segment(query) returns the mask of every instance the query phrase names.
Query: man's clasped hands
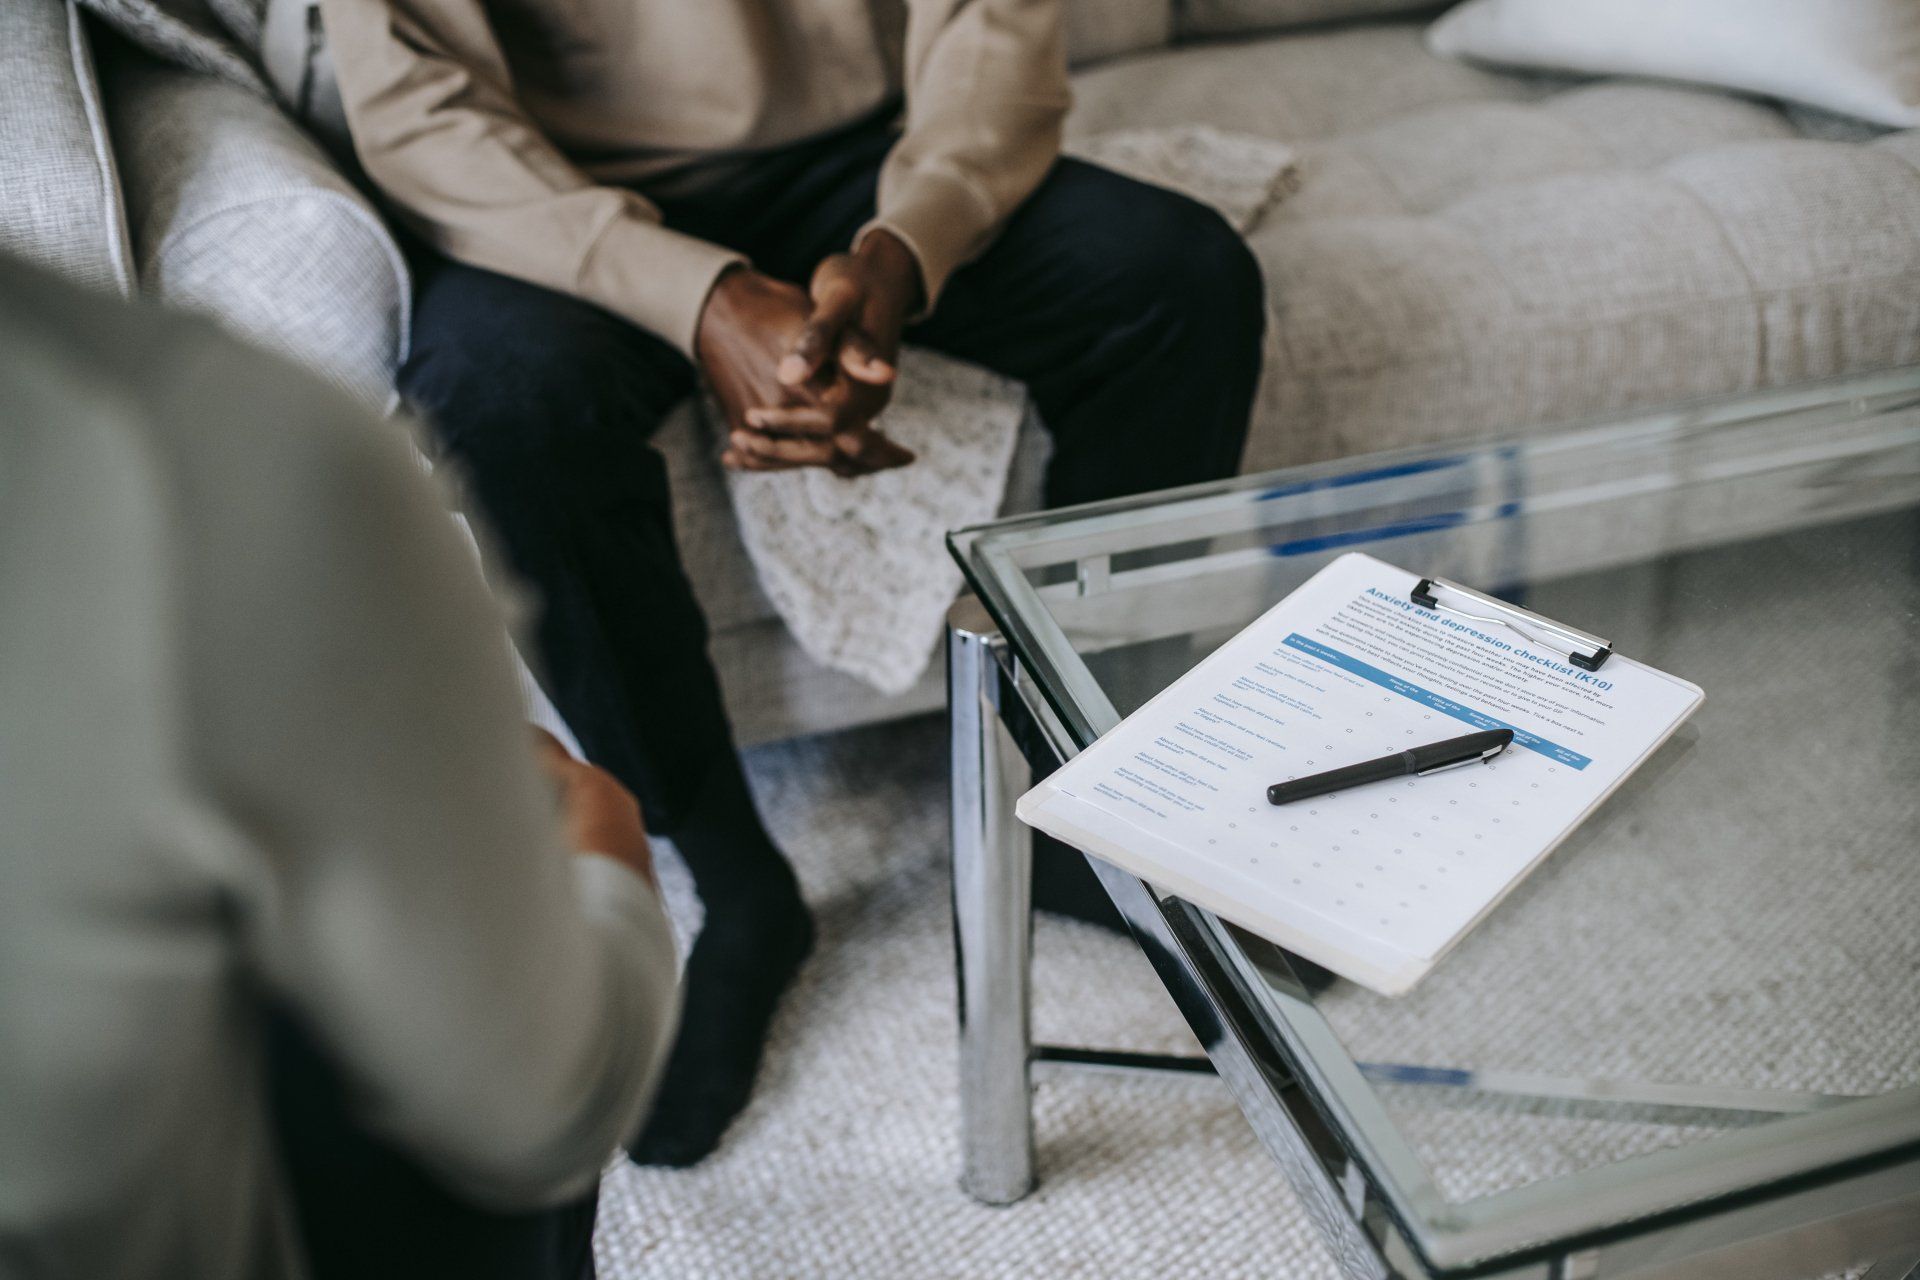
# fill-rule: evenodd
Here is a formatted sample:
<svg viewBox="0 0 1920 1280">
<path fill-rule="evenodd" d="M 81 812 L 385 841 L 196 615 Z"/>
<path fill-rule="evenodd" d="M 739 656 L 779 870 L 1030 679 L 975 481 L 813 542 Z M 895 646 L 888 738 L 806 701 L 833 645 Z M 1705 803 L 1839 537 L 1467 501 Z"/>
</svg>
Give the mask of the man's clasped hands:
<svg viewBox="0 0 1920 1280">
<path fill-rule="evenodd" d="M 851 252 L 832 255 L 818 265 L 806 291 L 744 265 L 728 269 L 714 286 L 699 322 L 695 352 L 700 369 L 728 418 L 729 436 L 722 463 L 739 470 L 771 471 L 818 465 L 846 478 L 909 464 L 915 454 L 877 432 L 872 423 L 892 394 L 902 329 L 922 303 L 923 287 L 917 260 L 903 242 L 883 227 L 869 231 Z"/>
</svg>

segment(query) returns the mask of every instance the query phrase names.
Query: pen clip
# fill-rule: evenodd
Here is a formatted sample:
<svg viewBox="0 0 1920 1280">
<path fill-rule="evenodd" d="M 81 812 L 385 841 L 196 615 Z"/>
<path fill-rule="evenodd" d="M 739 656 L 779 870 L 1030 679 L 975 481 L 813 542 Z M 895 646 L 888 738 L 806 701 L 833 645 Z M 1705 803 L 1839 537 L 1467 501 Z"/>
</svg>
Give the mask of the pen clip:
<svg viewBox="0 0 1920 1280">
<path fill-rule="evenodd" d="M 1483 756 L 1476 756 L 1435 766 L 1425 770 L 1417 771 L 1414 776 L 1419 777 L 1424 777 L 1474 764 L 1484 763 L 1487 757 Z"/>
<path fill-rule="evenodd" d="M 1588 671 L 1598 671 L 1612 653 L 1611 642 L 1446 579 L 1422 577 L 1410 593 L 1411 602 L 1430 610 L 1445 610 L 1458 616 L 1509 628 L 1536 644 L 1567 652 L 1569 661 L 1575 666 Z M 1456 604 L 1442 604 L 1436 593 L 1441 590 L 1459 595 L 1481 612 L 1475 612 Z M 1537 635 L 1530 628 L 1545 634 Z"/>
<path fill-rule="evenodd" d="M 1470 765 L 1487 763 L 1506 750 L 1508 744 L 1502 743 L 1487 748 L 1478 754 L 1467 758 L 1438 765 L 1428 769 L 1416 771 L 1414 777 L 1424 777 L 1441 772 Z"/>
</svg>

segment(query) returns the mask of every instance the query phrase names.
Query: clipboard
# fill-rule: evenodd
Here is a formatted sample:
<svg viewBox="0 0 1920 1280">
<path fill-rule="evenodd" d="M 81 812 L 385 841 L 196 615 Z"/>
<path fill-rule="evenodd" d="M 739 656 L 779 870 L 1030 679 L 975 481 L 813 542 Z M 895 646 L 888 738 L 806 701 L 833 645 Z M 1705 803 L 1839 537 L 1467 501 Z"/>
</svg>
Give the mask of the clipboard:
<svg viewBox="0 0 1920 1280">
<path fill-rule="evenodd" d="M 1614 651 L 1609 641 L 1495 597 L 1443 578 L 1427 577 L 1419 580 L 1410 593 L 1411 602 L 1430 610 L 1447 610 L 1464 617 L 1509 627 L 1536 643 L 1550 643 L 1567 650 L 1569 662 L 1589 672 L 1598 672 Z M 1462 603 L 1450 606 L 1441 601 L 1438 593 L 1444 590 L 1450 598 L 1459 597 Z M 1465 608 L 1469 604 L 1482 612 L 1476 613 Z"/>
<path fill-rule="evenodd" d="M 1019 801 L 1020 819 L 1381 994 L 1398 995 L 1414 986 L 1673 733 L 1705 698 L 1697 686 L 1617 654 L 1604 638 L 1444 578 L 1417 576 L 1359 552 L 1342 555 Z M 1462 734 L 1467 728 L 1515 730 L 1510 750 L 1483 766 L 1365 786 L 1279 809 L 1265 803 L 1267 785 Z"/>
</svg>

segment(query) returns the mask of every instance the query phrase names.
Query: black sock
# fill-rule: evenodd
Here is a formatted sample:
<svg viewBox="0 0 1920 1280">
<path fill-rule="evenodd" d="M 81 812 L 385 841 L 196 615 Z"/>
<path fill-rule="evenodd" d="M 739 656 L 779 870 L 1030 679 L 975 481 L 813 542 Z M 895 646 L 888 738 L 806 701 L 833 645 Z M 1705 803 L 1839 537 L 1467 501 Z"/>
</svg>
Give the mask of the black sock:
<svg viewBox="0 0 1920 1280">
<path fill-rule="evenodd" d="M 682 1167 L 696 1163 L 716 1148 L 728 1125 L 748 1101 L 777 1002 L 811 948 L 814 930 L 790 867 L 762 825 L 737 760 L 730 751 L 709 770 L 703 791 L 681 824 L 668 834 L 691 870 L 706 915 L 684 973 L 682 1021 L 653 1111 L 629 1152 L 637 1163 Z"/>
</svg>

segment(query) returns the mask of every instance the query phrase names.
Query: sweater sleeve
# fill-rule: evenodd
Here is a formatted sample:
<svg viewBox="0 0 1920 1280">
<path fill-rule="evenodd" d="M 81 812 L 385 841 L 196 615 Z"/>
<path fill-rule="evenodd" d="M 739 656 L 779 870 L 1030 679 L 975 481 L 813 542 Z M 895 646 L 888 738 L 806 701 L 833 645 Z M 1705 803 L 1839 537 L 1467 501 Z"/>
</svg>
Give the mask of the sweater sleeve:
<svg viewBox="0 0 1920 1280">
<path fill-rule="evenodd" d="M 370 177 L 428 242 L 455 259 L 596 303 L 673 343 L 691 357 L 701 309 L 718 275 L 741 258 L 730 250 L 664 227 L 658 209 L 636 193 L 598 183 L 569 161 L 528 116 L 514 94 L 508 64 L 479 0 L 322 0 L 322 12 L 355 150 Z"/>
<path fill-rule="evenodd" d="M 1059 155 L 1062 121 L 1071 102 L 1065 62 L 1061 0 L 908 0 L 905 130 L 886 160 L 880 178 L 876 215 L 859 236 L 883 227 L 897 235 L 914 254 L 921 269 L 928 312 L 951 274 L 985 249 L 1017 206 L 1033 192 Z"/>
<path fill-rule="evenodd" d="M 657 891 L 622 864 L 565 847 L 552 790 L 538 774 L 510 665 L 505 618 L 480 580 L 478 563 L 392 424 L 377 423 L 276 365 L 214 342 L 177 366 L 175 418 L 228 427 L 180 498 L 209 550 L 194 560 L 188 678 L 202 777 L 250 852 L 234 875 L 234 922 L 267 988 L 307 1026 L 342 1070 L 357 1117 L 481 1205 L 522 1209 L 582 1193 L 639 1125 L 675 1028 L 678 999 L 674 940 Z"/>
</svg>

